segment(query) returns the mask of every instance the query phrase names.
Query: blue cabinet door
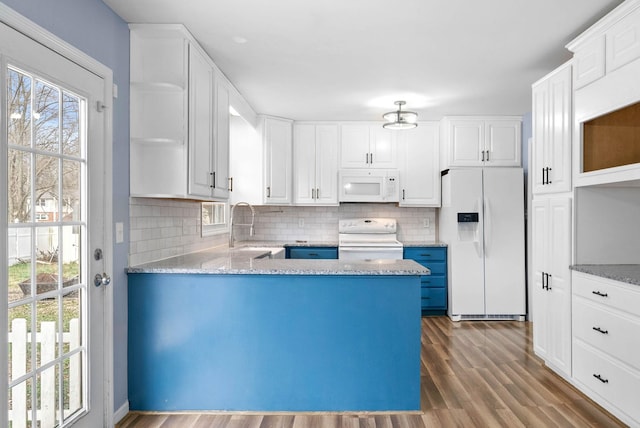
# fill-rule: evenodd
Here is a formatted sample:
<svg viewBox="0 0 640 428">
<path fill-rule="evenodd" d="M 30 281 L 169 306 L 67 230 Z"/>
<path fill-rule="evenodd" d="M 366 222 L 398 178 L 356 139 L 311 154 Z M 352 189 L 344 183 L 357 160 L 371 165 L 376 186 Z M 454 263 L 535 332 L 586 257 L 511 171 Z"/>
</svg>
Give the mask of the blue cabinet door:
<svg viewBox="0 0 640 428">
<path fill-rule="evenodd" d="M 447 308 L 447 247 L 409 247 L 404 249 L 404 259 L 411 259 L 430 269 L 431 275 L 421 277 L 421 306 L 423 315 L 442 315 L 446 314 Z"/>
<path fill-rule="evenodd" d="M 338 251 L 337 247 L 287 247 L 286 252 L 286 257 L 292 259 L 338 259 Z"/>
</svg>

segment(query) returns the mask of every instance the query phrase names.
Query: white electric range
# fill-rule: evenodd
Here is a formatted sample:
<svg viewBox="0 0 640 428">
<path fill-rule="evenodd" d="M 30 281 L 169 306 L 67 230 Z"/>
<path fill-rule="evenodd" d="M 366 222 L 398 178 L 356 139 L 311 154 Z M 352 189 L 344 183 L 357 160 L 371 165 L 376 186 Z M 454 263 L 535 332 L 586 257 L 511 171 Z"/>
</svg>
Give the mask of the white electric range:
<svg viewBox="0 0 640 428">
<path fill-rule="evenodd" d="M 397 223 L 395 219 L 385 218 L 361 218 L 357 219 L 347 219 L 339 220 L 339 260 L 374 260 L 391 259 L 396 260 L 403 259 L 403 244 L 397 240 Z"/>
</svg>

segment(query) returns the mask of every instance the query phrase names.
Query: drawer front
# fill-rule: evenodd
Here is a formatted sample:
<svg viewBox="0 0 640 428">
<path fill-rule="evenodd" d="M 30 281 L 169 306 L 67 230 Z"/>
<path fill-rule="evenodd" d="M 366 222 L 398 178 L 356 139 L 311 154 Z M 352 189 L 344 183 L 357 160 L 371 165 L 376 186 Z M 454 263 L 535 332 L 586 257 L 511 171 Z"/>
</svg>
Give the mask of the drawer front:
<svg viewBox="0 0 640 428">
<path fill-rule="evenodd" d="M 447 297 L 445 288 L 421 288 L 422 302 L 422 309 L 446 309 L 446 303 Z"/>
<path fill-rule="evenodd" d="M 572 286 L 573 294 L 584 297 L 588 300 L 630 313 L 640 317 L 640 286 L 629 286 L 622 283 L 578 272 L 573 272 L 572 277 Z"/>
<path fill-rule="evenodd" d="M 431 273 L 431 275 L 445 275 L 446 273 L 446 262 L 417 262 L 421 265 L 430 269 Z"/>
<path fill-rule="evenodd" d="M 591 304 L 583 299 L 575 298 L 573 305 L 573 335 L 596 348 L 640 370 L 640 321 L 624 318 L 613 313 L 604 306 Z"/>
<path fill-rule="evenodd" d="M 421 283 L 422 287 L 429 288 L 441 288 L 446 287 L 447 283 L 446 282 L 446 278 L 443 276 L 436 276 L 430 275 L 421 277 Z"/>
<path fill-rule="evenodd" d="M 640 422 L 640 407 L 638 403 L 638 392 L 640 388 L 640 373 L 629 370 L 611 361 L 579 342 L 574 340 L 573 359 L 573 374 L 576 380 L 583 384 L 634 419 Z M 599 401 L 597 396 L 585 392 L 596 401 Z"/>
<path fill-rule="evenodd" d="M 328 247 L 326 248 L 290 248 L 290 258 L 295 259 L 338 259 L 338 251 L 336 247 Z"/>
<path fill-rule="evenodd" d="M 440 247 L 412 247 L 408 248 L 404 248 L 404 259 L 411 259 L 419 262 L 432 261 L 446 261 L 446 248 Z"/>
</svg>

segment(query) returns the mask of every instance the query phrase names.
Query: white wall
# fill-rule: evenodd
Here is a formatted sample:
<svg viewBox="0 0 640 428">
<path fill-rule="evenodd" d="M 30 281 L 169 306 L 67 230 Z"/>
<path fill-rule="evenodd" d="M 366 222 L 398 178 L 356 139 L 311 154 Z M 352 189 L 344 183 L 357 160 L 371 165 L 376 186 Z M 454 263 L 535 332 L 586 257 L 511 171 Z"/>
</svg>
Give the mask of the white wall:
<svg viewBox="0 0 640 428">
<path fill-rule="evenodd" d="M 636 187 L 625 188 L 603 187 L 583 187 L 576 189 L 575 202 L 575 233 L 576 237 L 575 246 L 575 263 L 580 264 L 640 264 L 640 188 Z"/>
</svg>

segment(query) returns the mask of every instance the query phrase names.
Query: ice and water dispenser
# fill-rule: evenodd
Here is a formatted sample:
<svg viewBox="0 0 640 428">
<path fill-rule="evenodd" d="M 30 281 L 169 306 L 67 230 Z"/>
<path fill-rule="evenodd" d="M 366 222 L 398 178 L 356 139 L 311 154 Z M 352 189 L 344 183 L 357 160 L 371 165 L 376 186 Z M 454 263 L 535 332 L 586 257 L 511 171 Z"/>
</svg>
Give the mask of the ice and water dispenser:
<svg viewBox="0 0 640 428">
<path fill-rule="evenodd" d="M 457 212 L 458 232 L 458 239 L 463 242 L 465 241 L 478 242 L 479 222 L 479 212 Z"/>
</svg>

